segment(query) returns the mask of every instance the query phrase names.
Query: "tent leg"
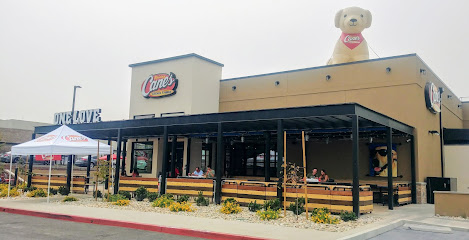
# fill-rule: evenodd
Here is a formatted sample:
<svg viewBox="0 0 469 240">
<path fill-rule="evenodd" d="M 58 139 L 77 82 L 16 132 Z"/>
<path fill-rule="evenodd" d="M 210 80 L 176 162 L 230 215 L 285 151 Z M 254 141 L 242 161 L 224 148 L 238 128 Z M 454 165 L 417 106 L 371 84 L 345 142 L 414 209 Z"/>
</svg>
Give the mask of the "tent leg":
<svg viewBox="0 0 469 240">
<path fill-rule="evenodd" d="M 51 174 L 52 158 L 51 156 L 51 160 L 49 166 L 49 171 L 48 186 L 48 190 L 47 199 L 47 203 L 51 202 L 50 201 L 50 186 Z M 52 157 L 52 154 L 51 155 Z"/>
<path fill-rule="evenodd" d="M 13 154 L 11 151 L 10 156 L 10 163 L 9 176 L 8 183 L 9 181 L 8 188 L 8 199 L 10 196 L 10 190 L 11 184 L 11 180 L 12 164 Z"/>
<path fill-rule="evenodd" d="M 72 195 L 73 191 L 73 168 L 76 155 L 73 155 L 72 158 L 71 173 L 71 177 L 70 192 Z M 50 165 L 52 165 L 52 161 L 51 159 Z"/>
</svg>

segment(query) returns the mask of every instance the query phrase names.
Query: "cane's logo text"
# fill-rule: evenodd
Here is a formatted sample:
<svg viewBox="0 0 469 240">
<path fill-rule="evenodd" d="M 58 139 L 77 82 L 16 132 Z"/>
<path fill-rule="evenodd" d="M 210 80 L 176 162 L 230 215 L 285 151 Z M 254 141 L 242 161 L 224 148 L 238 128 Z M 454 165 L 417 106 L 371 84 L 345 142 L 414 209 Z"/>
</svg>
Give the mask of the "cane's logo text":
<svg viewBox="0 0 469 240">
<path fill-rule="evenodd" d="M 148 98 L 157 98 L 175 95 L 178 84 L 178 80 L 175 74 L 171 72 L 170 74 L 162 73 L 150 75 L 142 84 L 141 89 L 143 97 Z"/>
<path fill-rule="evenodd" d="M 70 142 L 88 142 L 88 139 L 86 137 L 77 135 L 66 135 L 68 136 L 63 136 L 62 138 L 67 141 Z"/>
</svg>

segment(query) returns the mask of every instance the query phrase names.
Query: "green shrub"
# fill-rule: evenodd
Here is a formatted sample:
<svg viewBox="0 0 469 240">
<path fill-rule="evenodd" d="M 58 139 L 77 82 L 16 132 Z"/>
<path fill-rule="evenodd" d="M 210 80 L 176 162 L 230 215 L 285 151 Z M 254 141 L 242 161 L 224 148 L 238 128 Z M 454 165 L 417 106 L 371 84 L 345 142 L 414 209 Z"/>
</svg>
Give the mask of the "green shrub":
<svg viewBox="0 0 469 240">
<path fill-rule="evenodd" d="M 273 210 L 269 208 L 269 209 L 262 211 L 257 211 L 257 213 L 256 213 L 260 218 L 262 220 L 269 220 L 267 221 L 278 219 L 280 214 L 280 209 L 276 210 Z"/>
<path fill-rule="evenodd" d="M 64 202 L 78 201 L 78 199 L 72 196 L 67 196 L 61 201 Z"/>
<path fill-rule="evenodd" d="M 202 192 L 201 191 L 198 193 L 198 197 L 196 198 L 196 202 L 197 206 L 208 206 L 209 204 L 209 199 L 204 197 Z"/>
<path fill-rule="evenodd" d="M 242 210 L 239 205 L 236 201 L 225 201 L 223 204 L 222 209 L 221 207 L 220 212 L 224 213 L 225 214 L 236 214 L 242 211 Z"/>
<path fill-rule="evenodd" d="M 113 195 L 109 195 L 108 203 L 109 202 L 117 202 L 119 200 L 129 200 L 124 196 L 119 194 L 115 194 Z"/>
<path fill-rule="evenodd" d="M 56 195 L 58 192 L 58 190 L 53 188 L 49 188 L 51 189 L 49 190 L 51 195 Z"/>
<path fill-rule="evenodd" d="M 97 192 L 93 192 L 93 196 L 94 198 L 99 197 L 97 198 L 102 198 L 103 196 L 100 190 L 95 191 Z"/>
<path fill-rule="evenodd" d="M 136 193 L 136 197 L 135 197 L 137 201 L 143 201 L 147 196 L 148 192 L 146 188 L 142 186 L 141 186 L 134 192 Z"/>
<path fill-rule="evenodd" d="M 233 198 L 228 198 L 224 200 L 223 203 L 225 205 L 229 202 L 233 203 L 237 203 L 237 201 Z"/>
<path fill-rule="evenodd" d="M 166 197 L 160 196 L 162 197 L 157 198 L 152 204 L 153 207 L 157 207 L 164 208 L 168 207 L 175 201 L 172 199 L 170 199 Z"/>
<path fill-rule="evenodd" d="M 149 201 L 149 202 L 153 202 L 158 198 L 158 194 L 153 192 L 149 192 L 151 193 L 148 193 L 147 197 Z"/>
<path fill-rule="evenodd" d="M 340 214 L 341 219 L 345 222 L 351 221 L 355 221 L 357 218 L 356 214 L 354 212 L 342 211 Z"/>
<path fill-rule="evenodd" d="M 28 192 L 33 191 L 37 189 L 37 187 L 31 186 L 30 187 L 26 187 L 24 188 L 24 192 Z"/>
<path fill-rule="evenodd" d="M 30 197 L 47 197 L 47 193 L 43 190 L 45 189 L 38 189 L 34 190 L 30 192 L 29 192 L 27 196 Z"/>
<path fill-rule="evenodd" d="M 58 188 L 58 192 L 62 195 L 65 196 L 69 194 L 70 192 L 70 191 L 67 187 L 61 186 Z"/>
<path fill-rule="evenodd" d="M 125 198 L 126 199 L 122 199 L 112 203 L 113 205 L 122 206 L 128 206 L 130 204 L 130 200 L 129 200 Z"/>
<path fill-rule="evenodd" d="M 126 199 L 131 200 L 131 193 L 127 191 L 120 191 L 117 193 L 126 197 Z"/>
<path fill-rule="evenodd" d="M 319 209 L 314 209 L 311 216 L 311 220 L 316 223 L 329 224 L 338 224 L 340 221 L 340 219 L 335 217 L 331 217 L 328 209 L 326 208 L 317 208 Z"/>
<path fill-rule="evenodd" d="M 257 203 L 255 200 L 254 202 L 250 202 L 248 205 L 248 207 L 249 211 L 254 212 L 256 212 L 262 209 L 262 205 Z"/>
<path fill-rule="evenodd" d="M 187 195 L 181 195 L 183 196 L 179 196 L 177 200 L 178 203 L 188 202 L 189 198 L 189 196 Z"/>
<path fill-rule="evenodd" d="M 270 208 L 270 209 L 275 211 L 280 209 L 281 208 L 281 204 L 279 199 L 278 198 L 274 198 L 276 199 L 273 199 L 265 201 L 263 206 L 264 210 L 266 210 Z"/>
<path fill-rule="evenodd" d="M 170 211 L 175 212 L 185 211 L 186 212 L 192 212 L 195 210 L 191 207 L 193 206 L 189 203 L 185 202 L 178 203 L 180 202 L 172 202 L 169 207 Z"/>
<path fill-rule="evenodd" d="M 290 205 L 288 209 L 294 213 L 294 214 L 299 215 L 304 212 L 305 212 L 305 201 L 304 197 L 300 197 L 302 198 L 298 198 L 294 203 L 290 203 Z"/>
</svg>

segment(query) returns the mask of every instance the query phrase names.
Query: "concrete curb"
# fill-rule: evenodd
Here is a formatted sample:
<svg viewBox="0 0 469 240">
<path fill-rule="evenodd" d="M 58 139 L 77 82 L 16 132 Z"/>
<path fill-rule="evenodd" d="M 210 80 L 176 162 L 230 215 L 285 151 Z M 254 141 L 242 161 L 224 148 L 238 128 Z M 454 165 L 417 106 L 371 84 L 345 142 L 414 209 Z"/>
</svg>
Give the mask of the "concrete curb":
<svg viewBox="0 0 469 240">
<path fill-rule="evenodd" d="M 215 232 L 181 228 L 170 227 L 139 223 L 105 219 L 86 217 L 72 215 L 43 212 L 10 208 L 0 207 L 0 211 L 13 214 L 17 214 L 38 217 L 60 220 L 83 223 L 111 226 L 128 228 L 142 230 L 165 233 L 176 235 L 178 235 L 218 240 L 267 240 L 269 239 L 248 236 L 244 236 L 232 234 Z"/>
<path fill-rule="evenodd" d="M 365 232 L 361 232 L 344 237 L 339 239 L 340 240 L 359 240 L 372 238 L 379 235 L 384 233 L 401 226 L 405 224 L 405 220 L 397 220 L 385 226 L 373 228 Z"/>
</svg>

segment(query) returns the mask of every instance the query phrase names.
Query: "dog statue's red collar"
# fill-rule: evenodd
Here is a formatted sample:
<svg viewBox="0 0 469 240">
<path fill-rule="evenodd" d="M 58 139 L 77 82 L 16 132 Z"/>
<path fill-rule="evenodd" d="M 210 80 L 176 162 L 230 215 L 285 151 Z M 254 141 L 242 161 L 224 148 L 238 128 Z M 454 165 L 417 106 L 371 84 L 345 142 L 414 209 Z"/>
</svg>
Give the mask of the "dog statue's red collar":
<svg viewBox="0 0 469 240">
<path fill-rule="evenodd" d="M 353 49 L 359 45 L 363 41 L 363 37 L 361 33 L 355 34 L 342 33 L 340 39 L 348 48 Z"/>
</svg>

